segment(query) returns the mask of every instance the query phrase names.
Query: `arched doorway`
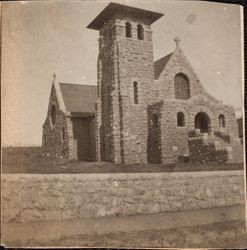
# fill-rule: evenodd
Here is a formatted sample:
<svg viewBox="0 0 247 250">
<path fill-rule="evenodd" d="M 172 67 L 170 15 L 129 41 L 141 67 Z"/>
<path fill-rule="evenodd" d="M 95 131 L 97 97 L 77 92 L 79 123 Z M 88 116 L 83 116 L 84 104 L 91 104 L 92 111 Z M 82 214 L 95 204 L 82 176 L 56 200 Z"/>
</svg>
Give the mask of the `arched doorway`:
<svg viewBox="0 0 247 250">
<path fill-rule="evenodd" d="M 198 113 L 195 117 L 195 129 L 200 129 L 200 132 L 203 133 L 209 133 L 210 131 L 210 120 L 207 114 L 203 112 Z"/>
</svg>

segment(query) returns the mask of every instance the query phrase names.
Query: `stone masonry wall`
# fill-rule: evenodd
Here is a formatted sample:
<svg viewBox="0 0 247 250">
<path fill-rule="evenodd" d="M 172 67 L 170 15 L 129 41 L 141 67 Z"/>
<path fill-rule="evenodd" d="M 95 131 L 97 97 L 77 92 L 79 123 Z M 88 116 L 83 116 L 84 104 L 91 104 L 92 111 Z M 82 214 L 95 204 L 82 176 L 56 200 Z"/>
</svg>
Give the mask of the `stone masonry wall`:
<svg viewBox="0 0 247 250">
<path fill-rule="evenodd" d="M 89 158 L 91 161 L 95 161 L 96 159 L 96 130 L 95 132 L 96 125 L 96 121 L 95 117 L 94 117 L 90 119 L 90 142 L 89 146 L 90 148 L 90 158 Z"/>
<path fill-rule="evenodd" d="M 149 25 L 142 21 L 126 16 L 116 16 L 104 25 L 100 31 L 99 47 L 98 68 L 98 85 L 100 90 L 101 106 L 101 114 L 102 120 L 101 124 L 102 156 L 102 160 L 127 163 L 147 163 L 147 145 L 148 141 L 147 120 L 147 104 L 152 103 L 152 86 L 154 78 L 152 42 L 152 32 Z M 140 22 L 143 26 L 144 30 L 144 40 L 137 39 L 137 26 Z M 128 20 L 132 26 L 132 37 L 129 38 L 125 36 L 125 24 Z M 138 99 L 138 103 L 134 103 L 134 90 L 133 85 L 137 81 Z"/>
<path fill-rule="evenodd" d="M 101 135 L 101 131 L 100 133 L 101 125 L 101 113 L 102 115 L 101 108 L 101 102 L 99 98 L 98 98 L 95 105 L 96 110 L 95 115 L 95 122 L 94 120 L 95 128 L 95 160 L 97 161 L 101 161 L 101 155 L 102 157 L 101 148 L 101 142 L 102 144 Z"/>
<path fill-rule="evenodd" d="M 124 163 L 147 163 L 148 128 L 147 119 L 148 118 L 147 109 L 147 105 L 153 102 L 151 94 L 152 92 L 152 86 L 154 77 L 153 62 L 152 33 L 150 26 L 132 18 L 127 20 L 132 24 L 132 38 L 125 38 L 125 26 L 126 18 L 119 18 L 117 21 L 118 33 L 117 40 L 119 48 L 119 64 L 120 88 L 121 102 L 123 113 L 122 117 L 123 125 L 124 159 Z M 137 28 L 138 23 L 142 24 L 144 31 L 144 40 L 137 40 Z M 134 103 L 134 89 L 133 85 L 137 81 L 137 89 L 138 103 Z"/>
<path fill-rule="evenodd" d="M 195 129 L 195 117 L 199 112 L 203 112 L 207 114 L 209 118 L 210 122 L 209 127 L 210 127 L 209 136 L 214 137 L 216 140 L 221 141 L 221 139 L 215 137 L 215 132 L 223 130 L 219 126 L 219 115 L 222 114 L 225 116 L 225 124 L 224 133 L 230 137 L 230 144 L 227 146 L 232 146 L 236 144 L 235 141 L 238 136 L 237 129 L 237 124 L 236 119 L 233 108 L 229 106 L 218 103 L 211 100 L 205 96 L 201 95 L 202 96 L 195 97 L 188 100 L 164 100 L 163 108 L 161 117 L 162 119 L 161 123 L 162 133 L 162 158 L 163 163 L 168 163 L 173 162 L 177 158 L 176 156 L 189 156 L 189 147 L 188 142 L 189 136 L 189 132 Z M 185 119 L 184 126 L 180 127 L 177 126 L 177 116 L 178 112 L 183 112 Z M 235 147 L 233 148 L 239 152 L 241 148 L 233 146 Z M 243 157 L 239 160 L 243 162 Z"/>
<path fill-rule="evenodd" d="M 162 99 L 174 99 L 175 97 L 174 79 L 177 74 L 181 73 L 188 77 L 189 83 L 190 97 L 195 96 L 199 94 L 207 94 L 204 88 L 190 63 L 179 46 L 177 46 L 175 50 L 172 54 L 164 70 L 156 81 L 159 85 L 160 90 L 159 97 Z"/>
<path fill-rule="evenodd" d="M 161 130 L 161 113 L 163 105 L 163 102 L 159 102 L 161 103 L 156 103 L 152 105 L 148 106 L 148 163 L 161 163 L 162 155 L 162 151 Z"/>
<path fill-rule="evenodd" d="M 176 48 L 172 54 L 164 70 L 155 82 L 156 86 L 159 91 L 156 90 L 157 99 L 163 100 L 163 108 L 161 116 L 161 126 L 162 130 L 161 134 L 162 144 L 162 163 L 171 163 L 176 161 L 178 156 L 188 156 L 189 154 L 188 140 L 190 131 L 195 130 L 195 116 L 200 112 L 206 113 L 209 118 L 209 132 L 210 136 L 214 137 L 214 135 L 223 132 L 225 135 L 230 137 L 230 145 L 234 150 L 233 155 L 235 155 L 234 160 L 239 162 L 243 160 L 241 146 L 236 142 L 238 135 L 237 119 L 236 119 L 233 107 L 224 104 L 206 92 L 198 77 L 194 71 L 190 63 L 179 46 L 178 44 Z M 177 74 L 184 74 L 188 79 L 190 96 L 188 100 L 175 99 L 174 79 Z M 177 126 L 177 116 L 178 112 L 182 112 L 185 117 L 185 123 L 183 127 Z M 219 124 L 219 116 L 224 114 L 225 120 L 225 126 L 223 129 Z M 221 140 L 218 137 L 217 140 Z"/>
<path fill-rule="evenodd" d="M 68 136 L 68 141 L 69 149 L 68 151 L 69 159 L 78 159 L 77 149 L 77 145 L 75 144 L 73 132 L 73 124 L 71 118 L 72 117 L 67 116 L 66 119 L 67 130 Z"/>
<path fill-rule="evenodd" d="M 244 171 L 213 171 L 211 172 L 169 173 L 155 173 L 107 174 L 79 174 L 75 175 L 71 174 L 56 175 L 22 174 L 6 174 L 2 175 L 2 205 L 2 218 L 4 223 L 13 221 L 19 222 L 58 220 L 63 220 L 90 217 L 97 217 L 115 215 L 148 214 L 170 211 L 175 211 L 226 206 L 230 206 L 240 204 L 244 204 L 245 199 L 244 188 Z"/>
<path fill-rule="evenodd" d="M 48 156 L 56 157 L 69 158 L 70 156 L 70 141 L 68 128 L 69 122 L 64 113 L 59 109 L 58 102 L 55 91 L 54 85 L 52 85 L 51 93 L 49 103 L 48 109 L 48 113 L 44 124 L 43 127 L 43 132 L 42 143 L 43 153 Z M 53 104 L 56 108 L 56 116 L 55 123 L 56 124 L 52 125 L 51 120 L 51 108 Z M 63 127 L 64 129 L 65 133 L 65 137 L 63 140 L 62 131 Z"/>
<path fill-rule="evenodd" d="M 97 104 L 98 109 L 97 120 L 99 133 L 100 143 L 98 142 L 99 147 L 100 145 L 100 156 L 101 160 L 114 162 L 119 164 L 121 161 L 120 136 L 120 122 L 119 99 L 118 71 L 117 48 L 116 42 L 113 42 L 113 36 L 115 36 L 115 26 L 110 22 L 104 26 L 100 32 L 99 45 L 98 68 L 98 96 L 101 102 Z"/>
</svg>

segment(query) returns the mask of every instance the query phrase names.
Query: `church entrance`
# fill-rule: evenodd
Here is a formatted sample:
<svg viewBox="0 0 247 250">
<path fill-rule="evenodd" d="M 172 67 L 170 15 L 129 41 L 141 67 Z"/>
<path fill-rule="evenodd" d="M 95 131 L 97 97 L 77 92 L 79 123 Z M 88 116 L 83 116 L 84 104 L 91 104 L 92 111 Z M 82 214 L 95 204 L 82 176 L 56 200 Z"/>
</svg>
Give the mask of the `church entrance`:
<svg viewBox="0 0 247 250">
<path fill-rule="evenodd" d="M 203 133 L 209 133 L 210 131 L 210 120 L 207 114 L 203 112 L 199 112 L 195 117 L 195 129 L 200 129 L 200 132 Z"/>
<path fill-rule="evenodd" d="M 75 148 L 77 155 L 78 160 L 86 161 L 90 161 L 94 160 L 95 156 L 95 150 L 94 135 L 94 131 L 92 128 L 92 121 L 91 117 L 81 117 L 79 118 L 74 118 L 72 119 L 73 129 L 73 138 L 76 145 Z"/>
</svg>

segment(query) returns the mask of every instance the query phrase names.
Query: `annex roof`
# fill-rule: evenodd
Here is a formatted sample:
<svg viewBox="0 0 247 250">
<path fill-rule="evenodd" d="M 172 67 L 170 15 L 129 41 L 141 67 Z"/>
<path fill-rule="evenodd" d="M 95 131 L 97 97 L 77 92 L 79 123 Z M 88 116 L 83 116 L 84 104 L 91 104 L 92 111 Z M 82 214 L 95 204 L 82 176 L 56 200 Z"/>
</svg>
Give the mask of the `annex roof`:
<svg viewBox="0 0 247 250">
<path fill-rule="evenodd" d="M 99 13 L 99 14 L 86 28 L 98 30 L 108 21 L 109 21 L 114 14 L 123 14 L 127 16 L 137 17 L 146 21 L 149 25 L 151 24 L 160 18 L 163 14 L 138 8 L 128 6 L 115 3 L 110 3 L 103 11 Z"/>
<path fill-rule="evenodd" d="M 93 85 L 84 85 L 65 83 L 59 83 L 60 88 L 65 106 L 66 111 L 70 112 L 79 113 L 95 113 L 95 104 L 97 97 L 97 86 Z"/>
<path fill-rule="evenodd" d="M 154 62 L 154 73 L 155 79 L 158 79 L 160 75 L 164 69 L 168 62 L 170 58 L 173 53 L 171 53 L 167 55 Z"/>
</svg>

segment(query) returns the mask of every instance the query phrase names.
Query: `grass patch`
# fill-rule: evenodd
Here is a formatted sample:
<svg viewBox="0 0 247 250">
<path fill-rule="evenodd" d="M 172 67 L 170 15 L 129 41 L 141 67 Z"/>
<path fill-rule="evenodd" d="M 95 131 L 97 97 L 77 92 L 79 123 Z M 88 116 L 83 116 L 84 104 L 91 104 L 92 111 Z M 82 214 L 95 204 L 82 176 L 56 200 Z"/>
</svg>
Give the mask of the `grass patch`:
<svg viewBox="0 0 247 250">
<path fill-rule="evenodd" d="M 183 172 L 204 171 L 239 170 L 243 170 L 243 164 L 192 164 L 189 162 L 185 163 L 169 164 L 116 164 L 104 162 L 92 162 L 72 161 L 64 159 L 53 158 L 42 156 L 42 151 L 41 147 L 7 147 L 2 149 L 2 173 L 44 173 L 42 174 L 53 173 L 134 173 L 157 172 Z"/>
</svg>

